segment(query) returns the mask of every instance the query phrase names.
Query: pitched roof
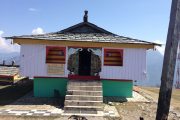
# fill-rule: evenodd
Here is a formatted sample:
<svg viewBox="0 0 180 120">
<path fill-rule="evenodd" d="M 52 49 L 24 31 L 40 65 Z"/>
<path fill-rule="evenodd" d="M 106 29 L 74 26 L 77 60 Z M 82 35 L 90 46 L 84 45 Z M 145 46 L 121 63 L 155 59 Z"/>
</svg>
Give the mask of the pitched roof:
<svg viewBox="0 0 180 120">
<path fill-rule="evenodd" d="M 33 35 L 28 35 L 18 36 L 14 36 L 13 39 L 16 38 L 28 38 L 34 40 L 32 39 L 49 40 L 57 40 L 70 41 L 74 41 L 97 42 L 114 43 L 126 43 L 143 44 L 151 44 L 158 45 L 158 44 L 150 42 L 148 42 L 141 40 L 131 38 L 122 36 L 115 35 L 113 34 L 97 33 L 48 33 L 50 34 Z"/>
<path fill-rule="evenodd" d="M 74 25 L 70 27 L 57 32 L 48 33 L 44 34 L 34 35 L 24 35 L 20 36 L 6 37 L 8 39 L 25 38 L 35 40 L 35 39 L 46 40 L 53 40 L 62 41 L 60 40 L 67 41 L 79 41 L 88 42 L 86 41 L 93 42 L 99 42 L 112 43 L 116 43 L 139 44 L 144 44 L 159 45 L 160 47 L 160 44 L 158 44 L 141 40 L 131 38 L 117 35 L 106 30 L 102 28 L 97 26 L 94 24 L 87 21 L 87 16 L 84 16 L 84 22 L 82 22 L 78 24 Z"/>
<path fill-rule="evenodd" d="M 57 33 L 65 33 L 63 34 L 68 33 L 101 33 L 110 34 L 114 34 L 104 29 L 99 27 L 92 23 L 88 22 L 81 22 L 81 23 L 74 25 L 63 30 L 56 32 Z"/>
</svg>

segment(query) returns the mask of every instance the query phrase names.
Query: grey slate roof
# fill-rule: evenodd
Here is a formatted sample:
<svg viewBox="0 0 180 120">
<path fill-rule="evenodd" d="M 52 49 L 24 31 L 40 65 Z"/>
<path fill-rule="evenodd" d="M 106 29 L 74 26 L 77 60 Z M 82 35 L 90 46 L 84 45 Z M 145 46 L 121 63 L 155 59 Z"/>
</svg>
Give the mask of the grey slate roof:
<svg viewBox="0 0 180 120">
<path fill-rule="evenodd" d="M 131 38 L 117 35 L 110 32 L 93 24 L 89 22 L 82 22 L 80 23 L 75 25 L 60 31 L 56 32 L 49 33 L 45 34 L 33 35 L 24 35 L 20 36 L 6 37 L 11 39 L 18 38 L 32 39 L 49 40 L 53 40 L 74 41 L 84 41 L 97 42 L 114 43 L 120 43 L 137 44 L 148 44 L 159 45 L 161 44 L 151 43 L 153 42 L 148 42 L 141 40 Z"/>
<path fill-rule="evenodd" d="M 144 41 L 131 38 L 115 35 L 111 34 L 111 35 L 103 33 L 81 33 L 83 34 L 75 33 L 67 33 L 63 34 L 59 33 L 61 34 L 53 33 L 48 33 L 50 34 L 33 35 L 27 35 L 15 37 L 12 38 L 28 38 L 33 39 L 50 40 L 59 40 L 76 41 L 82 41 L 99 42 L 116 43 L 129 43 L 146 44 L 156 44 L 154 43 Z"/>
</svg>

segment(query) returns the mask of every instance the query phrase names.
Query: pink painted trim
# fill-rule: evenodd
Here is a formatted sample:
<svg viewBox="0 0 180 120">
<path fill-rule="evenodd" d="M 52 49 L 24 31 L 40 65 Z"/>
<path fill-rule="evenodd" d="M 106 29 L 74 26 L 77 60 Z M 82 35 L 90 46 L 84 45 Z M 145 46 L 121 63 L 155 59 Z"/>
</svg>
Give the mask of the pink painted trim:
<svg viewBox="0 0 180 120">
<path fill-rule="evenodd" d="M 36 76 L 33 78 L 69 78 L 67 77 L 56 77 L 44 76 Z"/>
<path fill-rule="evenodd" d="M 68 75 L 68 78 L 72 80 L 100 80 L 100 76 L 87 76 L 73 75 Z"/>
<path fill-rule="evenodd" d="M 81 80 L 105 80 L 110 81 L 125 82 L 133 82 L 133 80 L 121 79 L 114 79 L 100 78 L 100 76 L 86 76 L 72 75 L 68 75 L 68 77 L 57 77 L 43 76 L 36 76 L 33 78 L 64 78 L 74 80 L 78 80 L 76 79 Z"/>
<path fill-rule="evenodd" d="M 113 81 L 126 82 L 133 82 L 133 80 L 123 79 L 113 79 L 101 78 L 101 80 Z"/>
</svg>

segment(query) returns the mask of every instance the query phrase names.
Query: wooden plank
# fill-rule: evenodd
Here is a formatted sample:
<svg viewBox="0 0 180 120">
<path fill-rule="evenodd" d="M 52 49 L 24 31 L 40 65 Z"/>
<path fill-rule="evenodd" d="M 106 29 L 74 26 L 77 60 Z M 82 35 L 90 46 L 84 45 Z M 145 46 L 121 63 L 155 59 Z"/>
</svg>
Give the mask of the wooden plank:
<svg viewBox="0 0 180 120">
<path fill-rule="evenodd" d="M 105 57 L 104 59 L 105 61 L 108 60 L 121 60 L 121 57 Z"/>
<path fill-rule="evenodd" d="M 122 66 L 122 64 L 106 64 L 103 66 Z"/>
<path fill-rule="evenodd" d="M 65 59 L 65 56 L 60 56 L 48 54 L 47 59 L 50 58 L 50 59 L 54 58 L 57 59 L 55 58 L 61 59 Z"/>
<path fill-rule="evenodd" d="M 114 57 L 113 56 L 117 57 L 121 56 L 120 53 L 115 53 L 107 52 L 106 54 L 105 52 L 105 57 L 112 57 L 110 56 Z"/>
<path fill-rule="evenodd" d="M 65 64 L 65 62 L 64 61 L 54 60 L 49 60 L 45 62 L 48 63 L 54 63 Z"/>
<path fill-rule="evenodd" d="M 104 65 L 122 65 L 122 63 L 120 62 L 116 62 L 112 61 L 114 62 L 104 62 Z"/>
<path fill-rule="evenodd" d="M 178 45 L 180 38 L 180 0 L 172 0 L 171 12 L 169 26 L 168 32 L 166 45 L 164 58 L 163 65 L 161 80 L 161 85 L 159 95 L 157 112 L 156 116 L 156 120 L 167 120 L 168 118 L 169 111 L 171 98 L 172 90 L 174 75 L 176 61 Z"/>
<path fill-rule="evenodd" d="M 53 75 L 64 75 L 64 70 L 65 72 L 64 68 L 64 64 L 46 64 L 48 65 L 47 72 L 48 74 Z"/>
<path fill-rule="evenodd" d="M 123 61 L 119 59 L 117 60 L 104 60 L 105 64 L 107 62 L 111 62 L 116 63 L 114 62 L 121 63 Z"/>
<path fill-rule="evenodd" d="M 64 51 L 58 51 L 60 50 L 56 51 L 58 50 L 51 50 L 48 52 L 48 56 L 49 54 L 53 54 L 62 55 L 60 53 Z"/>
<path fill-rule="evenodd" d="M 65 57 L 63 58 L 54 58 L 48 57 L 47 56 L 46 61 L 54 61 L 52 60 L 57 61 L 61 61 L 65 62 Z"/>
</svg>

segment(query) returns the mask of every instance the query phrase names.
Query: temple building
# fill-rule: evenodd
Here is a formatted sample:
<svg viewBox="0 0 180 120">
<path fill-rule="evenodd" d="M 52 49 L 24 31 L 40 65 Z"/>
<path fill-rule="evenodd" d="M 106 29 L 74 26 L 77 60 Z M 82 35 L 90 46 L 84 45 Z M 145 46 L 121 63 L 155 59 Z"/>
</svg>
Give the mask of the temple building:
<svg viewBox="0 0 180 120">
<path fill-rule="evenodd" d="M 34 35 L 28 35 L 16 36 L 8 37 L 8 39 L 13 39 L 13 42 L 21 45 L 20 60 L 20 72 L 22 76 L 26 76 L 33 79 L 34 83 L 34 97 L 54 97 L 54 90 L 59 91 L 60 95 L 65 96 L 68 92 L 68 85 L 70 80 L 77 81 L 85 82 L 89 83 L 91 80 L 100 82 L 102 92 L 102 96 L 111 96 L 132 97 L 133 81 L 142 81 L 146 79 L 146 52 L 148 49 L 152 49 L 158 44 L 122 36 L 112 33 L 88 21 L 88 13 L 86 10 L 83 18 L 83 22 L 80 23 L 59 31 L 44 34 Z"/>
</svg>

